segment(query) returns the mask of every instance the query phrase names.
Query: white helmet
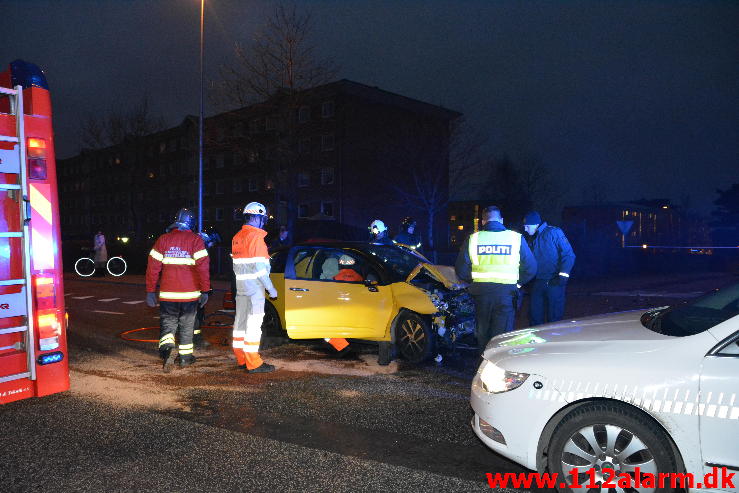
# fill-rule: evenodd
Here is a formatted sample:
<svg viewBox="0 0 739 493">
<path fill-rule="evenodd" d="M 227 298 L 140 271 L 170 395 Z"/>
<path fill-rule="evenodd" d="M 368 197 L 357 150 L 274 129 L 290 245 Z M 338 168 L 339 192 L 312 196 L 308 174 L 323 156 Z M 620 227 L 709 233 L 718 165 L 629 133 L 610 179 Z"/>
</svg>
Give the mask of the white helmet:
<svg viewBox="0 0 739 493">
<path fill-rule="evenodd" d="M 258 215 L 267 216 L 267 208 L 262 204 L 258 202 L 249 202 L 245 207 L 242 214 L 253 214 Z"/>
<path fill-rule="evenodd" d="M 384 222 L 378 219 L 376 219 L 370 224 L 369 228 L 372 233 L 375 233 L 375 229 L 377 230 L 376 233 L 381 233 L 387 230 L 387 228 L 384 223 Z"/>
<path fill-rule="evenodd" d="M 354 265 L 356 260 L 352 257 L 346 254 L 342 254 L 340 258 L 339 259 L 339 264 L 342 265 Z"/>
</svg>

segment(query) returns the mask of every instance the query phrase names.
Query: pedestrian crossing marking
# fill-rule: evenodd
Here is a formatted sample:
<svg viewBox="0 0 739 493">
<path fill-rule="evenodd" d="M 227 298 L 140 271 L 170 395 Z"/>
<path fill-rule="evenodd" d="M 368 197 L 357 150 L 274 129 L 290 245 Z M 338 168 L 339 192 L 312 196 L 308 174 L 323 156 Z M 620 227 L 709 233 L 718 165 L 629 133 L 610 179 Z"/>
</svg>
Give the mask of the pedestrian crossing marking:
<svg viewBox="0 0 739 493">
<path fill-rule="evenodd" d="M 129 301 L 123 302 L 121 303 L 133 305 L 136 304 L 144 303 L 144 300 L 137 300 L 135 301 Z"/>
<path fill-rule="evenodd" d="M 100 299 L 97 301 L 102 302 L 109 302 L 120 299 L 120 298 L 115 297 L 117 298 Z"/>
<path fill-rule="evenodd" d="M 118 315 L 124 315 L 124 313 L 122 312 L 105 311 L 101 310 L 92 310 L 92 312 L 97 313 L 109 314 Z"/>
<path fill-rule="evenodd" d="M 88 299 L 94 297 L 91 295 L 87 296 L 77 296 L 73 297 L 73 299 L 84 300 L 84 299 Z"/>
</svg>

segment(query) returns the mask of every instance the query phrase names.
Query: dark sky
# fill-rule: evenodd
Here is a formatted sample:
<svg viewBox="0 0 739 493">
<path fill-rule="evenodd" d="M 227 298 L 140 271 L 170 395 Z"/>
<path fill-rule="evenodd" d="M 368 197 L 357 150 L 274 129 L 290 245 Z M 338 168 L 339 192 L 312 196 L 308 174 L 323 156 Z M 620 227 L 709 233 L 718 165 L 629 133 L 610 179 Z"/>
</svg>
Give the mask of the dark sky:
<svg viewBox="0 0 739 493">
<path fill-rule="evenodd" d="M 491 154 L 539 158 L 553 170 L 568 193 L 566 203 L 577 203 L 594 194 L 613 200 L 668 197 L 678 202 L 689 195 L 692 206 L 704 213 L 710 209 L 715 190 L 739 181 L 739 1 L 659 1 L 391 0 L 308 0 L 297 3 L 313 9 L 317 48 L 341 65 L 340 76 L 460 111 L 489 139 L 488 149 Z M 98 112 L 148 95 L 154 111 L 172 125 L 198 110 L 198 0 L 0 0 L 0 64 L 22 57 L 45 69 L 53 92 L 58 154 L 64 158 L 76 152 L 80 117 L 87 111 Z M 274 1 L 236 0 L 206 0 L 206 78 L 216 78 L 219 65 L 232 59 L 234 41 L 247 42 L 274 7 Z"/>
</svg>

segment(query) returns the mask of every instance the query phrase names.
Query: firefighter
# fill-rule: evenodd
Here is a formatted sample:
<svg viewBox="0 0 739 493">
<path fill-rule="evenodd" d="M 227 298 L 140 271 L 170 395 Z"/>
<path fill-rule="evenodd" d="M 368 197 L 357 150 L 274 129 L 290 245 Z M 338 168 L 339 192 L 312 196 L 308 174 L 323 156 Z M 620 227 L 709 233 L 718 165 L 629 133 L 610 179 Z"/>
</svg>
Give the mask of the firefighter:
<svg viewBox="0 0 739 493">
<path fill-rule="evenodd" d="M 203 337 L 201 328 L 205 317 L 205 305 L 203 305 L 198 307 L 193 334 L 193 341 L 196 349 L 201 349 L 206 348 L 210 345 Z M 212 226 L 207 226 L 199 234 L 203 241 L 207 251 L 211 252 L 211 249 L 220 244 L 222 241 L 221 237 L 217 230 Z M 212 295 L 213 291 L 212 289 L 206 294 Z"/>
<path fill-rule="evenodd" d="M 277 293 L 270 279 L 270 264 L 267 246 L 264 239 L 267 233 L 263 228 L 268 218 L 266 207 L 259 202 L 250 202 L 243 208 L 244 224 L 232 241 L 232 253 L 236 287 L 236 313 L 233 331 L 233 349 L 239 368 L 244 369 L 249 373 L 265 373 L 274 371 L 275 367 L 263 361 L 258 352 L 262 333 L 261 328 L 264 315 L 265 289 L 272 300 L 277 298 Z"/>
<path fill-rule="evenodd" d="M 377 244 L 388 245 L 392 245 L 393 243 L 388 234 L 388 230 L 383 221 L 376 219 L 369 224 L 370 238 L 370 242 Z"/>
<path fill-rule="evenodd" d="M 415 233 L 416 224 L 416 220 L 409 216 L 401 220 L 400 232 L 394 237 L 394 242 L 399 245 L 413 250 L 420 251 L 422 244 L 420 236 Z"/>
<path fill-rule="evenodd" d="M 168 232 L 158 238 L 149 255 L 146 275 L 147 305 L 154 308 L 157 302 L 156 288 L 159 281 L 160 330 L 159 350 L 165 372 L 170 372 L 175 361 L 173 351 L 178 336 L 178 354 L 177 361 L 182 368 L 196 362 L 193 353 L 193 328 L 198 307 L 206 305 L 210 289 L 209 266 L 209 257 L 201 238 L 191 231 L 194 223 L 194 214 L 190 209 L 184 208 L 179 210 Z"/>
<path fill-rule="evenodd" d="M 537 261 L 538 269 L 535 279 L 531 283 L 530 291 L 531 295 L 529 311 L 529 322 L 532 326 L 563 319 L 565 303 L 565 288 L 575 261 L 575 254 L 563 231 L 559 228 L 549 225 L 542 220 L 539 212 L 533 211 L 526 214 L 524 221 L 524 228 L 528 237 L 528 242 Z"/>
<path fill-rule="evenodd" d="M 480 355 L 491 338 L 502 333 L 513 330 L 520 291 L 520 284 L 526 283 L 534 277 L 537 267 L 536 261 L 521 233 L 505 229 L 499 207 L 492 206 L 484 209 L 482 216 L 482 230 L 471 234 L 463 244 L 455 264 L 455 270 L 458 277 L 465 282 L 472 282 L 469 291 L 475 300 L 476 310 L 476 335 Z"/>
</svg>

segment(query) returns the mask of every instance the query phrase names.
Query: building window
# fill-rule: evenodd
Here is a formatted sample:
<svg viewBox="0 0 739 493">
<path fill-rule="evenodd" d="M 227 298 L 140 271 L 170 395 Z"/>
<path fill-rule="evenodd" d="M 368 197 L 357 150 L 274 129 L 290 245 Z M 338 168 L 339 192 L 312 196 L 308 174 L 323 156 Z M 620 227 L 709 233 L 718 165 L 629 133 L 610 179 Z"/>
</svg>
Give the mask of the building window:
<svg viewBox="0 0 739 493">
<path fill-rule="evenodd" d="M 298 148 L 298 153 L 301 154 L 306 154 L 310 152 L 310 148 L 311 140 L 310 138 L 304 138 L 299 141 Z"/>
<path fill-rule="evenodd" d="M 334 217 L 334 211 L 333 202 L 329 201 L 322 201 L 321 204 L 321 212 L 324 216 L 329 217 Z"/>
<path fill-rule="evenodd" d="M 216 163 L 215 167 L 218 168 L 224 168 L 225 164 L 224 163 L 224 156 L 221 154 L 220 154 L 216 156 Z"/>
<path fill-rule="evenodd" d="M 257 162 L 259 158 L 259 152 L 255 150 L 251 149 L 247 151 L 247 159 L 249 163 L 253 163 Z"/>
<path fill-rule="evenodd" d="M 322 151 L 330 151 L 334 149 L 334 135 L 332 134 L 326 134 L 321 137 L 321 147 Z"/>
<path fill-rule="evenodd" d="M 298 175 L 297 179 L 298 183 L 297 182 L 298 187 L 308 187 L 310 184 L 310 176 L 308 172 L 299 172 Z"/>
<path fill-rule="evenodd" d="M 309 121 L 310 119 L 310 107 L 308 106 L 302 106 L 299 108 L 298 115 L 298 119 L 299 123 L 304 123 Z"/>
<path fill-rule="evenodd" d="M 258 189 L 258 179 L 255 177 L 250 177 L 248 180 L 248 191 L 253 192 L 257 191 Z"/>
<path fill-rule="evenodd" d="M 307 203 L 303 203 L 298 205 L 298 217 L 301 218 L 307 218 L 309 215 L 309 207 Z"/>
<path fill-rule="evenodd" d="M 223 160 L 224 166 L 228 167 L 232 167 L 234 163 L 234 158 L 233 153 L 229 152 L 225 154 L 224 153 Z"/>
<path fill-rule="evenodd" d="M 330 185 L 334 183 L 334 167 L 325 167 L 321 169 L 321 185 Z"/>
<path fill-rule="evenodd" d="M 232 217 L 234 222 L 239 222 L 243 221 L 243 210 L 238 208 L 237 208 L 232 211 Z"/>
<path fill-rule="evenodd" d="M 232 190 L 234 193 L 238 193 L 242 192 L 242 180 L 238 179 L 237 179 L 233 181 Z"/>
<path fill-rule="evenodd" d="M 272 179 L 267 179 L 265 182 L 265 189 L 269 191 L 273 190 L 274 188 L 274 183 Z"/>
<path fill-rule="evenodd" d="M 215 183 L 215 191 L 216 195 L 220 195 L 224 194 L 224 185 L 223 180 L 217 180 Z"/>
<path fill-rule="evenodd" d="M 215 211 L 215 220 L 218 221 L 223 221 L 224 217 L 223 210 L 223 208 L 216 208 Z"/>
<path fill-rule="evenodd" d="M 254 119 L 250 121 L 249 128 L 250 133 L 255 134 L 253 133 L 258 133 L 262 128 L 262 123 L 260 119 Z"/>
<path fill-rule="evenodd" d="M 165 152 L 166 150 L 166 142 L 160 142 L 159 145 L 159 153 L 161 154 Z"/>
<path fill-rule="evenodd" d="M 322 118 L 329 118 L 334 116 L 334 102 L 332 101 L 326 101 L 322 103 L 321 108 L 321 114 Z"/>
</svg>

